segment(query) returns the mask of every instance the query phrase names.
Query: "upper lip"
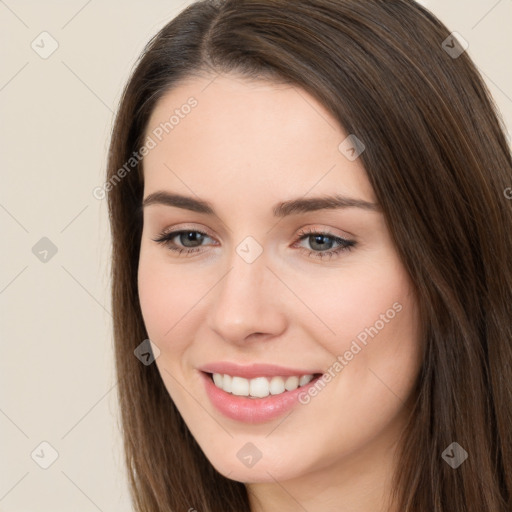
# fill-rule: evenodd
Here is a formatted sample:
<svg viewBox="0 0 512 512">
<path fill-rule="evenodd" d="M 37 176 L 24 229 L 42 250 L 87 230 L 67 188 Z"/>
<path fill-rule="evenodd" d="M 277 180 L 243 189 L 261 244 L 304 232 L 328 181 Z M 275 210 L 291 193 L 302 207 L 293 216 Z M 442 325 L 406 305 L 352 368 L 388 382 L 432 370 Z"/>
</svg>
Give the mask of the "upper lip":
<svg viewBox="0 0 512 512">
<path fill-rule="evenodd" d="M 241 365 L 230 362 L 216 362 L 204 365 L 198 368 L 200 370 L 207 373 L 212 373 L 227 374 L 233 376 L 237 376 L 249 379 L 264 376 L 293 376 L 312 375 L 322 373 L 321 371 L 316 371 L 278 366 L 271 364 L 259 364 Z"/>
</svg>

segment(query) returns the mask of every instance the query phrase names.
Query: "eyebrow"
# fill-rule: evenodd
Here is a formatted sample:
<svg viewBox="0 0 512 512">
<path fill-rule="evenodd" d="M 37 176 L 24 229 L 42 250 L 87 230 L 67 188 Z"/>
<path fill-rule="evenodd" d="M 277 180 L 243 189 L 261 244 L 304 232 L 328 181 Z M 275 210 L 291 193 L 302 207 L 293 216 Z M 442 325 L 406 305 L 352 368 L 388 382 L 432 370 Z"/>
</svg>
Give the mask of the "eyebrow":
<svg viewBox="0 0 512 512">
<path fill-rule="evenodd" d="M 295 214 L 311 212 L 326 209 L 358 208 L 370 211 L 381 211 L 379 205 L 374 203 L 337 194 L 337 195 L 307 198 L 302 197 L 282 202 L 275 205 L 272 210 L 275 217 L 285 217 Z M 217 215 L 211 203 L 207 201 L 188 196 L 162 191 L 157 191 L 147 196 L 143 201 L 142 208 L 150 205 L 157 204 L 180 208 L 208 215 Z"/>
</svg>

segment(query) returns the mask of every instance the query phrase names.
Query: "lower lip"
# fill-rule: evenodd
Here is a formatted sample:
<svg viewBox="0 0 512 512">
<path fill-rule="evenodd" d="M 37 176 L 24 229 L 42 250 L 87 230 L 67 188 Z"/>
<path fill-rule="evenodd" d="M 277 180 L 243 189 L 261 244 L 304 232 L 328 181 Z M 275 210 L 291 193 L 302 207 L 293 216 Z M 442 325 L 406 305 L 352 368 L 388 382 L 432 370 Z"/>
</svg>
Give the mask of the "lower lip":
<svg viewBox="0 0 512 512">
<path fill-rule="evenodd" d="M 307 384 L 292 391 L 286 391 L 278 395 L 270 395 L 264 398 L 250 398 L 243 396 L 239 396 L 226 392 L 219 388 L 214 384 L 210 375 L 204 372 L 200 372 L 205 384 L 206 393 L 214 406 L 223 414 L 227 417 L 234 420 L 253 424 L 262 423 L 272 420 L 281 416 L 290 410 L 296 405 L 300 403 L 298 399 L 301 393 L 307 392 L 308 388 L 314 385 L 320 376 L 315 378 Z"/>
</svg>

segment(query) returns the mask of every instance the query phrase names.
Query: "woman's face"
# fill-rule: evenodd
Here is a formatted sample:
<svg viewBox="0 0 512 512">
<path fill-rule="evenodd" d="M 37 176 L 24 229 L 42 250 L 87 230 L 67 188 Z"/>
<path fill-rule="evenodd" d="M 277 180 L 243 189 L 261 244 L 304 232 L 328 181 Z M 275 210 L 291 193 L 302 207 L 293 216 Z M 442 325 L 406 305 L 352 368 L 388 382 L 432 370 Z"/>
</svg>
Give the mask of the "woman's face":
<svg viewBox="0 0 512 512">
<path fill-rule="evenodd" d="M 214 468 L 229 478 L 245 482 L 283 481 L 326 472 L 338 475 L 371 466 L 373 472 L 386 465 L 403 424 L 420 364 L 417 308 L 409 279 L 399 258 L 358 154 L 363 149 L 310 94 L 296 87 L 244 80 L 229 74 L 215 78 L 194 78 L 176 87 L 159 101 L 148 124 L 144 165 L 144 218 L 138 279 L 141 307 L 149 338 L 160 350 L 156 363 L 166 388 L 190 430 Z"/>
</svg>

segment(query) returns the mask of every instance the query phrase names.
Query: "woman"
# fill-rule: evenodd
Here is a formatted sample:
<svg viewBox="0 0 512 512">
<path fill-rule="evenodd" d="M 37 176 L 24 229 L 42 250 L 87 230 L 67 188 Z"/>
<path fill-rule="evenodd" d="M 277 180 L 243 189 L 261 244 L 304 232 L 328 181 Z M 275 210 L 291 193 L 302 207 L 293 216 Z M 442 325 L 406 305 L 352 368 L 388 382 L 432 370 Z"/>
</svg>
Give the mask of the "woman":
<svg viewBox="0 0 512 512">
<path fill-rule="evenodd" d="M 125 90 L 113 130 L 107 184 L 113 244 L 113 300 L 116 358 L 126 456 L 135 506 L 137 511 L 316 511 L 503 512 L 512 510 L 512 328 L 512 203 L 505 192 L 512 183 L 512 159 L 491 98 L 465 49 L 431 13 L 409 0 L 228 0 L 194 2 L 159 32 L 146 48 Z"/>
</svg>

